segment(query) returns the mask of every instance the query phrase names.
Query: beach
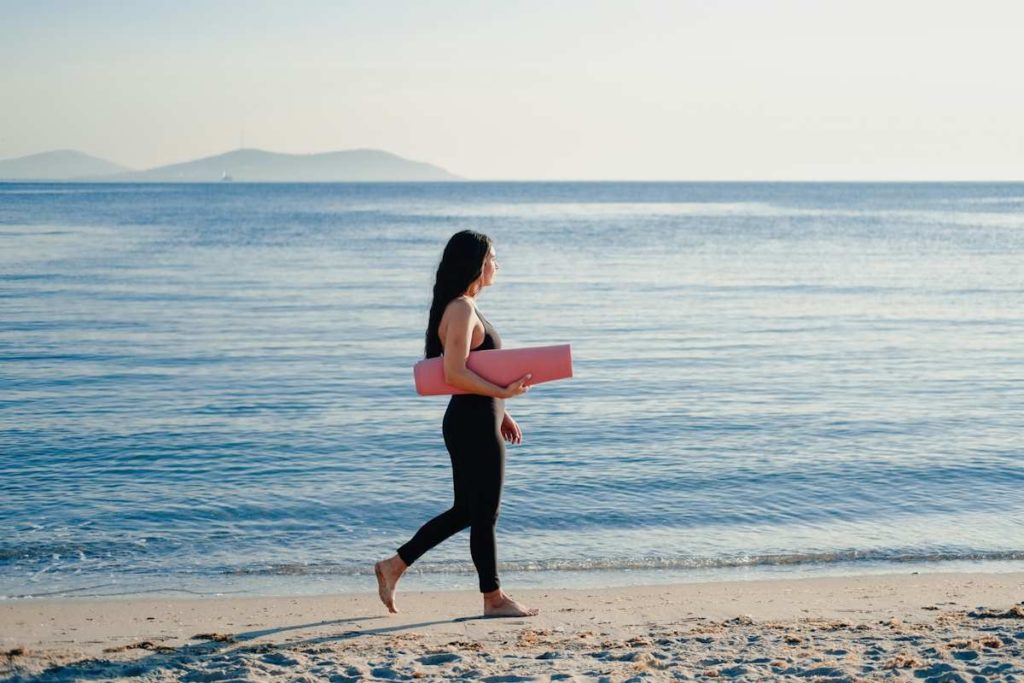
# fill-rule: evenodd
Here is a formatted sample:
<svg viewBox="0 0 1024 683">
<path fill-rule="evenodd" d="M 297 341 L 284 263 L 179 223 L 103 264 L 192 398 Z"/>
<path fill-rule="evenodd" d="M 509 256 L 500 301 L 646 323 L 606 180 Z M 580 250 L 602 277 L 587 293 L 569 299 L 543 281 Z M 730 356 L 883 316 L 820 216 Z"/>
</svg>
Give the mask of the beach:
<svg viewBox="0 0 1024 683">
<path fill-rule="evenodd" d="M 536 618 L 480 619 L 480 597 L 473 591 L 416 592 L 414 580 L 399 585 L 398 614 L 389 616 L 374 592 L 313 596 L 176 598 L 26 599 L 0 603 L 3 681 L 141 680 L 168 681 L 541 680 L 830 680 L 1024 681 L 1024 573 L 917 573 L 910 568 L 889 574 L 711 582 L 613 588 L 507 591 L 527 604 L 542 609 Z"/>
</svg>

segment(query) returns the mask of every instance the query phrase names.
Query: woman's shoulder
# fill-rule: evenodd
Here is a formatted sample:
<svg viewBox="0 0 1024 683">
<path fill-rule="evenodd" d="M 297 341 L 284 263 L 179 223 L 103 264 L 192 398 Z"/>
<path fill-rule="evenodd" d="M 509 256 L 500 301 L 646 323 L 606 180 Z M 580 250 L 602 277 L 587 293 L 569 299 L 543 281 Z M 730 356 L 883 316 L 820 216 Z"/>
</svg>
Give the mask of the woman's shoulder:
<svg viewBox="0 0 1024 683">
<path fill-rule="evenodd" d="M 449 329 L 463 329 L 467 326 L 476 326 L 476 312 L 472 301 L 464 297 L 458 297 L 447 304 L 438 326 L 438 337 L 443 341 Z"/>
<path fill-rule="evenodd" d="M 475 315 L 476 311 L 475 307 L 471 301 L 465 296 L 461 296 L 453 299 L 446 306 L 445 312 L 463 316 Z"/>
</svg>

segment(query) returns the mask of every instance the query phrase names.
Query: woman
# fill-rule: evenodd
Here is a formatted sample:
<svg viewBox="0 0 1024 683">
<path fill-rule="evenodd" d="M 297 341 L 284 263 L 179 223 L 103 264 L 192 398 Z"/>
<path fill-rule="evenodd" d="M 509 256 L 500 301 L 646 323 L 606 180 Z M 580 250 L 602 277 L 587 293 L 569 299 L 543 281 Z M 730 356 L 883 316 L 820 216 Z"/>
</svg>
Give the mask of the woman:
<svg viewBox="0 0 1024 683">
<path fill-rule="evenodd" d="M 513 443 L 522 443 L 521 429 L 504 408 L 504 400 L 527 392 L 528 374 L 507 386 L 494 385 L 465 366 L 470 351 L 501 348 L 501 341 L 495 329 L 476 311 L 476 298 L 483 288 L 492 285 L 498 266 L 492 241 L 484 234 L 466 230 L 453 235 L 446 246 L 436 276 L 426 336 L 425 353 L 427 358 L 443 355 L 445 382 L 470 393 L 452 395 L 443 422 L 443 436 L 453 466 L 454 502 L 450 509 L 427 522 L 394 556 L 375 564 L 380 598 L 392 614 L 397 612 L 394 595 L 397 583 L 406 569 L 427 551 L 467 526 L 471 527 L 470 547 L 484 602 L 484 616 L 533 616 L 539 612 L 515 601 L 501 590 L 496 567 L 495 525 L 497 520 L 504 472 L 505 449 L 503 439 Z"/>
</svg>

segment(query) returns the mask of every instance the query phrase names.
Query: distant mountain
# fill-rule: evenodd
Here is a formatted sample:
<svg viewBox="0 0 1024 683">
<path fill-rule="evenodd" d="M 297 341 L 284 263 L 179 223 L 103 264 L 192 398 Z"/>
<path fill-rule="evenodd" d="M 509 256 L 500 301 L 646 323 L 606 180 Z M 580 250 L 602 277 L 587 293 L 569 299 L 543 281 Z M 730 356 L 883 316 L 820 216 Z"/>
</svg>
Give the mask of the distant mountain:
<svg viewBox="0 0 1024 683">
<path fill-rule="evenodd" d="M 126 167 L 73 150 L 56 150 L 12 159 L 0 160 L 0 180 L 76 180 L 89 179 L 129 171 Z"/>
<path fill-rule="evenodd" d="M 239 149 L 223 154 L 146 170 L 119 174 L 106 179 L 127 181 L 180 182 L 208 182 L 228 179 L 245 182 L 348 182 L 371 181 L 434 181 L 459 180 L 457 176 L 431 164 L 413 161 L 379 150 L 363 149 L 312 154 L 284 154 L 255 149 Z"/>
</svg>

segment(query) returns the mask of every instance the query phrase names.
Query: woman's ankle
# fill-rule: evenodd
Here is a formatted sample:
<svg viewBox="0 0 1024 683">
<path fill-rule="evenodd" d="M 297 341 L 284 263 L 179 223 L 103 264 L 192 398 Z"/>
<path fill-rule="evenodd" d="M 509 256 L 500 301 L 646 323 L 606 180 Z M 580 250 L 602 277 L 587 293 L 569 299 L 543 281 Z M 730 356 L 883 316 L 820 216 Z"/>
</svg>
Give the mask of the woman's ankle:
<svg viewBox="0 0 1024 683">
<path fill-rule="evenodd" d="M 390 569 L 397 571 L 401 574 L 405 572 L 409 565 L 407 565 L 400 555 L 396 554 L 384 561 L 388 563 Z"/>
</svg>

